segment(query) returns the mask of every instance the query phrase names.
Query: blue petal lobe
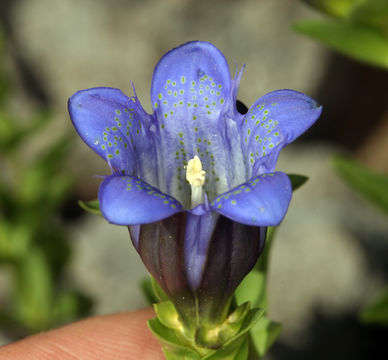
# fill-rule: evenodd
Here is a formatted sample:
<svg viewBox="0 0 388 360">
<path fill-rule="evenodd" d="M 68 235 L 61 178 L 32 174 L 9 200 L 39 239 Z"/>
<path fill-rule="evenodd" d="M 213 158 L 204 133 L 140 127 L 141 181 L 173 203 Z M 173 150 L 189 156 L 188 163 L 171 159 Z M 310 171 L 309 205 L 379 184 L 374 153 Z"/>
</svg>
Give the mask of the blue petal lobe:
<svg viewBox="0 0 388 360">
<path fill-rule="evenodd" d="M 264 157 L 274 152 L 278 154 L 280 149 L 290 143 L 308 129 L 320 116 L 322 109 L 313 99 L 302 93 L 291 90 L 279 90 L 266 94 L 255 102 L 243 119 L 242 126 L 242 146 L 246 163 L 252 169 L 255 163 Z M 277 159 L 277 155 L 268 158 L 267 170 L 273 171 Z M 253 171 L 252 173 L 248 173 L 249 177 L 259 174 Z"/>
<path fill-rule="evenodd" d="M 214 228 L 218 219 L 218 215 L 214 213 L 206 213 L 203 215 L 198 216 L 188 212 L 187 215 L 184 246 L 185 262 L 188 282 L 193 290 L 198 288 L 203 275 L 203 268 L 205 263 L 210 240 L 213 235 Z"/>
<path fill-rule="evenodd" d="M 290 181 L 287 175 L 281 172 L 263 174 L 251 179 L 247 182 L 231 190 L 216 197 L 211 203 L 211 208 L 226 217 L 243 224 L 255 226 L 275 226 L 279 224 L 285 215 L 292 195 L 292 190 Z"/>
<path fill-rule="evenodd" d="M 135 175 L 140 176 L 155 185 L 155 167 L 147 165 L 140 155 L 147 153 L 149 163 L 155 152 L 147 129 L 151 118 L 143 109 L 135 97 L 130 98 L 123 93 L 119 89 L 102 87 L 83 90 L 76 93 L 69 99 L 68 107 L 71 118 L 77 131 L 86 144 L 107 161 L 115 171 L 129 175 Z"/>
<path fill-rule="evenodd" d="M 222 53 L 210 43 L 197 41 L 185 44 L 167 53 L 159 62 L 154 71 L 151 92 L 151 99 L 156 117 L 159 134 L 159 150 L 165 165 L 166 192 L 180 199 L 185 199 L 190 192 L 190 185 L 180 180 L 185 178 L 185 167 L 188 161 L 196 155 L 200 158 L 203 166 L 206 170 L 208 181 L 205 185 L 205 190 L 215 196 L 216 190 L 207 188 L 223 181 L 222 177 L 231 172 L 224 170 L 227 166 L 229 157 L 228 148 L 223 132 L 225 131 L 224 116 L 229 107 L 232 96 L 232 82 L 228 64 Z"/>
<path fill-rule="evenodd" d="M 182 205 L 172 197 L 161 192 L 138 178 L 129 176 L 117 176 L 113 175 L 104 179 L 100 187 L 98 196 L 102 213 L 105 218 L 111 223 L 121 225 L 136 225 L 154 222 L 168 217 L 183 210 Z"/>
</svg>

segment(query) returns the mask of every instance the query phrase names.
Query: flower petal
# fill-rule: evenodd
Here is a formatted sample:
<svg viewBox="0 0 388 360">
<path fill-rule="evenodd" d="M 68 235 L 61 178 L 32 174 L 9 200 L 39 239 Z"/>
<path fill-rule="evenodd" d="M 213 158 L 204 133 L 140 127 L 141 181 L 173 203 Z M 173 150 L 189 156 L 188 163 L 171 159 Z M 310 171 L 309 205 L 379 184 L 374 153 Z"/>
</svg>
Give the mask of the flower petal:
<svg viewBox="0 0 388 360">
<path fill-rule="evenodd" d="M 255 226 L 274 226 L 279 224 L 283 218 L 288 208 L 292 193 L 291 183 L 287 175 L 281 172 L 265 174 L 260 175 L 237 187 L 217 197 L 211 204 L 211 208 L 226 217 L 243 224 Z"/>
<path fill-rule="evenodd" d="M 185 234 L 184 249 L 186 269 L 188 282 L 192 289 L 197 289 L 203 276 L 203 268 L 206 260 L 210 239 L 212 238 L 214 229 L 218 219 L 219 215 L 213 212 L 204 213 L 203 215 L 195 215 L 189 212 L 187 214 Z"/>
<path fill-rule="evenodd" d="M 186 216 L 185 212 L 181 212 L 160 221 L 142 225 L 139 232 L 137 250 L 148 270 L 169 298 L 173 301 L 180 316 L 180 320 L 186 325 L 191 324 L 196 321 L 196 303 L 193 292 L 188 283 L 185 270 L 184 251 L 183 253 L 184 240 L 183 236 L 186 220 Z"/>
<path fill-rule="evenodd" d="M 136 175 L 146 179 L 155 185 L 155 167 L 149 164 L 156 157 L 149 134 L 148 125 L 150 121 L 150 115 L 146 114 L 135 97 L 130 98 L 118 89 L 101 87 L 89 89 L 77 92 L 70 98 L 68 104 L 70 116 L 77 131 L 86 144 L 106 160 L 115 171 L 129 175 Z M 148 161 L 141 161 L 141 154 L 147 154 Z"/>
<path fill-rule="evenodd" d="M 251 271 L 264 247 L 266 235 L 266 227 L 247 226 L 230 220 L 222 216 L 220 216 L 212 236 L 207 253 L 206 261 L 202 269 L 203 275 L 199 287 L 195 289 L 198 299 L 198 308 L 199 318 L 212 319 L 216 322 L 229 302 L 237 287 L 245 276 Z"/>
<path fill-rule="evenodd" d="M 279 90 L 267 94 L 256 101 L 245 116 L 242 125 L 242 146 L 244 153 L 246 163 L 251 169 L 258 160 L 263 164 L 262 158 L 267 156 L 266 163 L 266 171 L 273 171 L 277 160 L 277 156 L 281 148 L 287 145 L 304 132 L 317 120 L 321 113 L 322 109 L 313 99 L 302 93 L 291 90 Z M 249 177 L 258 175 L 260 172 L 253 171 L 252 174 L 247 173 Z M 268 155 L 275 151 L 276 156 L 268 156 Z M 258 169 L 257 165 L 254 169 Z"/>
<path fill-rule="evenodd" d="M 222 177 L 231 172 L 224 169 L 229 159 L 228 145 L 223 134 L 226 128 L 223 115 L 229 109 L 232 96 L 232 82 L 228 64 L 222 53 L 210 43 L 197 41 L 185 44 L 167 53 L 159 62 L 154 71 L 151 92 L 151 100 L 157 118 L 162 158 L 170 166 L 165 166 L 166 191 L 180 199 L 191 192 L 189 185 L 182 181 L 185 177 L 185 167 L 188 161 L 196 155 L 201 159 L 203 167 L 207 172 L 207 182 L 205 186 L 206 191 L 213 193 L 207 187 L 223 181 Z M 181 194 L 175 192 L 179 186 L 183 187 Z M 223 163 L 221 170 L 216 167 Z"/>
<path fill-rule="evenodd" d="M 165 124 L 172 131 L 178 133 L 180 123 L 186 123 L 191 130 L 199 123 L 217 122 L 227 99 L 230 95 L 231 85 L 231 78 L 227 61 L 221 52 L 211 43 L 197 41 L 187 43 L 168 52 L 159 62 L 155 68 L 152 81 L 151 98 L 154 109 L 158 116 L 159 125 Z M 190 114 L 191 118 L 185 118 Z M 193 119 L 196 114 L 197 118 Z"/>
<path fill-rule="evenodd" d="M 138 178 L 129 176 L 117 176 L 113 175 L 104 179 L 99 189 L 99 199 L 101 211 L 104 217 L 111 223 L 121 225 L 136 225 L 149 223 L 163 219 L 183 210 L 180 203 L 170 196 L 161 192 Z"/>
</svg>

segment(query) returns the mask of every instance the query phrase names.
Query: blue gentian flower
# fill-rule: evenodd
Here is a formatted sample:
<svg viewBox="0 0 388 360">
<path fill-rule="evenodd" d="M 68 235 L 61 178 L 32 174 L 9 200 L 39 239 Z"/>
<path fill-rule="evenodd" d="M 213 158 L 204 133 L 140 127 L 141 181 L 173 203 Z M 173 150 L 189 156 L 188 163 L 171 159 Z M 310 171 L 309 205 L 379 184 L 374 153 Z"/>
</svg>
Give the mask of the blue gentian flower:
<svg viewBox="0 0 388 360">
<path fill-rule="evenodd" d="M 239 113 L 236 106 L 236 97 L 242 70 L 232 79 L 227 61 L 221 52 L 211 43 L 197 41 L 187 43 L 168 52 L 158 63 L 153 74 L 151 92 L 152 114 L 146 113 L 136 96 L 128 97 L 118 89 L 105 87 L 89 89 L 77 92 L 69 99 L 69 111 L 75 128 L 86 144 L 107 161 L 113 173 L 103 179 L 98 195 L 102 214 L 110 223 L 129 226 L 132 240 L 147 267 L 176 306 L 182 318 L 195 316 L 194 311 L 217 321 L 224 318 L 227 305 L 237 285 L 255 264 L 264 244 L 266 227 L 280 224 L 287 210 L 292 196 L 291 182 L 285 173 L 274 170 L 279 152 L 314 123 L 321 113 L 321 107 L 307 95 L 291 90 L 280 90 L 269 93 L 258 99 L 245 114 Z"/>
</svg>

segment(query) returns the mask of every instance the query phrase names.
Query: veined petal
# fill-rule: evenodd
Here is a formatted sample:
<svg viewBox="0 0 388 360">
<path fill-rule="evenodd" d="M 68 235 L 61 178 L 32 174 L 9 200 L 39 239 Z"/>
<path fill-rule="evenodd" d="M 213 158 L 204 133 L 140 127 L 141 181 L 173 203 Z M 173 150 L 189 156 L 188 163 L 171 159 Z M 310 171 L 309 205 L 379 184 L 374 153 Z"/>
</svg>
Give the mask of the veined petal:
<svg viewBox="0 0 388 360">
<path fill-rule="evenodd" d="M 178 135 L 181 123 L 187 123 L 187 127 L 193 132 L 194 126 L 216 123 L 230 95 L 231 85 L 231 77 L 228 64 L 222 53 L 211 43 L 197 41 L 187 43 L 168 52 L 159 62 L 155 68 L 152 81 L 151 98 L 154 109 L 158 116 L 159 125 L 165 124 L 166 128 Z M 191 114 L 191 118 L 186 117 Z"/>
<path fill-rule="evenodd" d="M 136 248 L 140 255 L 144 264 L 157 282 L 174 303 L 180 315 L 181 321 L 185 324 L 189 324 L 196 320 L 196 306 L 193 292 L 188 283 L 185 268 L 184 253 L 183 249 L 184 243 L 184 231 L 186 220 L 186 212 L 181 212 L 160 221 L 143 225 L 140 227 L 140 231 L 138 235 L 138 243 Z"/>
<path fill-rule="evenodd" d="M 209 244 L 206 261 L 202 269 L 203 274 L 200 285 L 196 291 L 198 298 L 198 308 L 199 318 L 202 317 L 217 320 L 225 309 L 225 304 L 228 304 L 237 287 L 242 280 L 250 271 L 257 261 L 260 254 L 263 249 L 266 235 L 266 227 L 247 226 L 224 217 L 220 216 Z"/>
<path fill-rule="evenodd" d="M 155 151 L 148 128 L 151 116 L 145 112 L 135 97 L 130 98 L 123 93 L 119 89 L 102 87 L 83 90 L 76 93 L 70 98 L 68 104 L 70 116 L 77 131 L 86 144 L 106 160 L 115 171 L 128 175 L 137 175 L 156 185 L 155 167 L 152 160 L 156 161 Z M 145 152 L 148 157 L 148 161 L 142 161 Z"/>
<path fill-rule="evenodd" d="M 134 225 L 150 223 L 166 218 L 178 212 L 182 211 L 182 207 L 180 203 L 172 197 L 161 192 L 138 178 L 129 176 L 117 176 L 113 175 L 104 179 L 99 189 L 99 199 L 101 211 L 104 217 L 111 223 L 121 225 Z"/>
<path fill-rule="evenodd" d="M 190 159 L 197 155 L 200 159 L 206 172 L 205 191 L 212 193 L 209 187 L 214 187 L 218 183 L 226 182 L 225 176 L 231 172 L 227 168 L 229 164 L 228 144 L 224 134 L 226 128 L 223 115 L 228 108 L 232 96 L 232 82 L 227 62 L 222 53 L 210 43 L 197 41 L 185 44 L 167 53 L 159 62 L 154 71 L 151 92 L 151 100 L 156 115 L 160 137 L 160 145 L 161 157 L 168 166 L 164 166 L 164 179 L 166 179 L 166 191 L 180 199 L 190 192 L 190 187 L 185 181 L 185 167 Z"/>
<path fill-rule="evenodd" d="M 207 254 L 210 241 L 213 235 L 213 232 L 219 216 L 213 212 L 214 213 L 206 213 L 202 215 L 195 215 L 189 212 L 188 211 L 187 216 L 185 234 L 184 249 L 186 269 L 188 282 L 192 289 L 197 289 L 203 276 L 203 269 Z"/>
<path fill-rule="evenodd" d="M 275 151 L 277 152 L 276 156 L 270 156 L 266 159 L 269 163 L 266 167 L 266 171 L 273 171 L 280 149 L 290 143 L 304 132 L 317 120 L 321 113 L 322 107 L 317 104 L 315 100 L 302 93 L 291 90 L 279 90 L 267 94 L 256 101 L 245 116 L 242 125 L 242 146 L 247 167 L 251 171 L 248 171 L 248 177 L 259 175 L 257 172 L 250 173 L 256 162 Z"/>
<path fill-rule="evenodd" d="M 281 172 L 262 174 L 235 188 L 225 193 L 220 195 L 211 202 L 211 208 L 226 217 L 243 224 L 255 226 L 274 226 L 279 224 L 283 218 L 288 208 L 292 193 L 291 183 L 287 175 Z"/>
</svg>

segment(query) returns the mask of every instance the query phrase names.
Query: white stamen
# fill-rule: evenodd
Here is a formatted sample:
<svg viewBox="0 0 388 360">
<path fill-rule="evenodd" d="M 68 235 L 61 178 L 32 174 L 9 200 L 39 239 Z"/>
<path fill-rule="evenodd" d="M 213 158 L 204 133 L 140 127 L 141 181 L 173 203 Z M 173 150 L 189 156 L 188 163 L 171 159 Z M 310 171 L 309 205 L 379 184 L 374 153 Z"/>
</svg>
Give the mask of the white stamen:
<svg viewBox="0 0 388 360">
<path fill-rule="evenodd" d="M 205 177 L 206 173 L 202 168 L 202 164 L 198 156 L 196 154 L 193 159 L 190 159 L 186 168 L 186 180 L 190 183 L 191 187 L 191 204 L 192 208 L 204 202 L 204 196 L 202 187 L 205 181 Z"/>
</svg>

